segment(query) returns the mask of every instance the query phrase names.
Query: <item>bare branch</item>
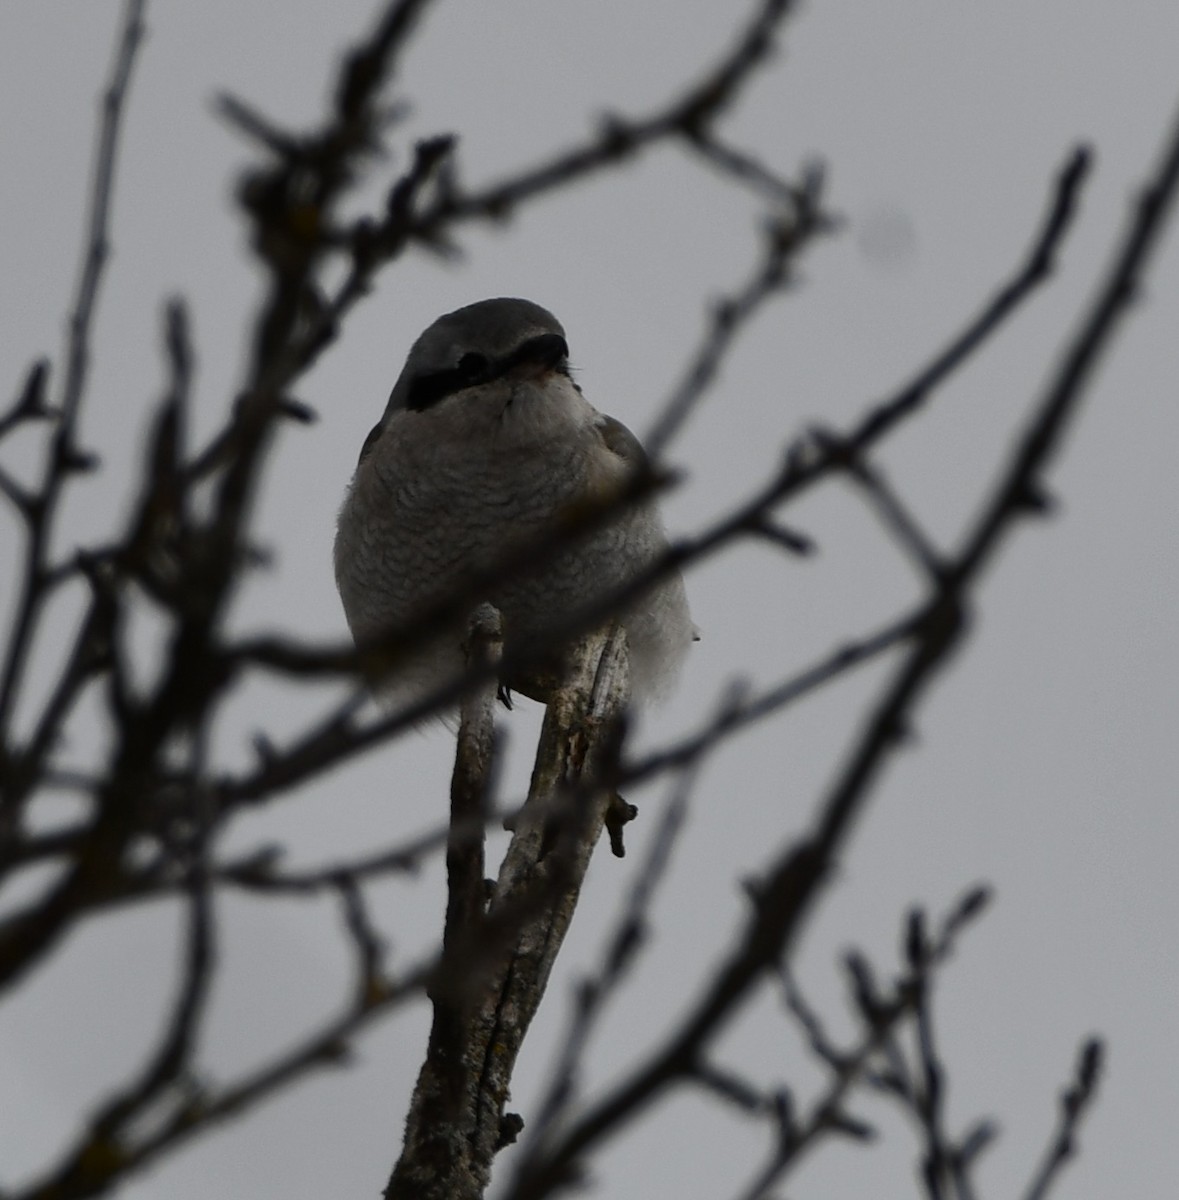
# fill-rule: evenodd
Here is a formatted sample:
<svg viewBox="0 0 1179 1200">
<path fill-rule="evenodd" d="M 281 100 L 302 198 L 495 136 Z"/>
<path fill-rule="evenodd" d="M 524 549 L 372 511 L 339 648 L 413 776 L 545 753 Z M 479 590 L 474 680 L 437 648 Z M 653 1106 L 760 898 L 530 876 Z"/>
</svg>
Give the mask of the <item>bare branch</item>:
<svg viewBox="0 0 1179 1200">
<path fill-rule="evenodd" d="M 1094 1102 L 1104 1060 L 1104 1045 L 1100 1039 L 1092 1038 L 1085 1042 L 1078 1057 L 1074 1082 L 1062 1093 L 1060 1119 L 1044 1160 L 1032 1180 L 1025 1195 L 1025 1200 L 1044 1200 L 1066 1164 L 1077 1153 L 1076 1136 L 1081 1123 Z"/>
<path fill-rule="evenodd" d="M 19 573 L 21 589 L 0 675 L 0 745 L 8 745 L 12 715 L 41 612 L 52 526 L 62 490 L 70 474 L 80 469 L 84 459 L 74 440 L 89 367 L 91 329 L 109 249 L 109 220 L 122 119 L 136 56 L 144 32 L 143 15 L 146 0 L 127 0 L 110 80 L 105 94 L 90 197 L 90 208 L 82 272 L 70 320 L 66 369 L 55 429 L 30 518 L 24 568 Z M 44 412 L 40 397 L 47 368 L 40 363 L 32 371 L 16 410 Z"/>
<path fill-rule="evenodd" d="M 647 856 L 637 871 L 627 900 L 608 941 L 600 967 L 576 986 L 569 1031 L 552 1068 L 529 1141 L 530 1146 L 543 1146 L 577 1095 L 583 1059 L 595 1026 L 605 1007 L 627 975 L 647 938 L 649 913 L 657 889 L 662 880 L 686 816 L 688 802 L 697 774 L 691 767 L 681 773 L 651 838 Z"/>
<path fill-rule="evenodd" d="M 48 381 L 50 363 L 43 358 L 36 361 L 29 370 L 22 387 L 9 410 L 0 415 L 0 439 L 22 424 L 30 421 L 55 419 L 61 414 L 47 404 L 44 397 Z"/>
<path fill-rule="evenodd" d="M 477 216 L 502 219 L 523 201 L 577 182 L 588 175 L 632 157 L 639 151 L 655 143 L 682 137 L 690 144 L 709 135 L 712 126 L 736 100 L 740 93 L 773 53 L 777 32 L 796 7 L 791 0 L 759 0 L 728 51 L 679 96 L 646 117 L 627 118 L 612 114 L 603 119 L 597 138 L 529 169 L 518 171 L 504 181 L 466 195 L 446 194 L 420 218 L 417 229 L 427 231 L 442 223 Z"/>
<path fill-rule="evenodd" d="M 575 652 L 571 677 L 549 702 L 529 800 L 519 816 L 483 921 L 469 912 L 461 895 L 467 884 L 454 874 L 445 942 L 457 951 L 444 956 L 443 969 L 430 987 L 435 1011 L 430 1043 L 411 1106 L 404 1148 L 386 1188 L 385 1196 L 462 1200 L 483 1195 L 494 1155 L 519 1129 L 519 1120 L 503 1112 L 516 1057 L 544 991 L 553 962 L 565 936 L 589 860 L 602 829 L 611 792 L 603 783 L 615 755 L 629 687 L 623 634 L 616 628 L 587 637 Z M 451 929 L 451 920 L 479 921 L 478 959 L 470 936 Z M 562 802 L 575 787 L 575 805 Z"/>
<path fill-rule="evenodd" d="M 189 921 L 187 954 L 180 987 L 162 1043 L 139 1077 L 102 1105 L 74 1149 L 65 1154 L 54 1177 L 35 1186 L 27 1195 L 43 1200 L 100 1194 L 127 1172 L 137 1156 L 131 1123 L 151 1112 L 153 1105 L 186 1111 L 190 1100 L 187 1087 L 175 1088 L 190 1069 L 194 1045 L 210 987 L 213 968 L 213 923 L 208 882 L 201 863 L 193 865 L 188 882 Z M 174 1121 L 175 1112 L 164 1117 Z"/>
<path fill-rule="evenodd" d="M 867 496 L 886 528 L 900 547 L 922 571 L 927 581 L 936 584 L 940 578 L 942 567 L 942 553 L 932 545 L 929 538 L 889 483 L 880 467 L 868 462 L 863 456 L 858 456 L 849 463 L 849 473 Z"/>
<path fill-rule="evenodd" d="M 840 1050 L 825 1031 L 819 1015 L 806 1001 L 783 963 L 778 973 L 788 1011 L 794 1016 L 819 1063 L 830 1073 L 830 1080 L 818 1097 L 805 1106 L 805 1115 L 795 1115 L 798 1107 L 783 1087 L 774 1096 L 761 1096 L 756 1112 L 770 1121 L 775 1143 L 769 1158 L 738 1194 L 742 1200 L 766 1200 L 774 1187 L 832 1135 L 868 1141 L 874 1133 L 864 1122 L 850 1115 L 846 1107 L 855 1087 L 873 1084 L 886 1091 L 872 1065 L 894 1045 L 896 1032 L 914 1016 L 920 995 L 927 994 L 935 971 L 949 956 L 968 918 L 963 918 L 964 902 L 944 920 L 937 940 L 922 944 L 922 954 L 909 957 L 906 971 L 886 989 L 878 988 L 864 956 L 851 955 L 852 994 L 864 1028 L 853 1046 Z M 976 916 L 983 905 L 975 903 L 969 913 Z"/>
<path fill-rule="evenodd" d="M 748 282 L 733 294 L 714 303 L 709 327 L 683 378 L 663 406 L 660 418 L 643 442 L 651 455 L 657 458 L 691 414 L 713 382 L 722 363 L 741 331 L 772 297 L 791 283 L 794 260 L 818 235 L 832 231 L 836 223 L 822 208 L 822 175 L 816 168 L 808 172 L 803 184 L 797 188 L 776 179 L 755 160 L 728 150 L 721 160 L 740 179 L 752 174 L 763 188 L 773 183 L 777 205 L 764 219 L 764 242 L 762 256 Z M 702 134 L 690 144 L 708 148 L 710 154 L 721 154 L 721 144 Z"/>
<path fill-rule="evenodd" d="M 854 440 L 860 450 L 875 441 L 890 427 L 922 406 L 935 389 L 972 357 L 1018 309 L 1035 288 L 1047 282 L 1054 272 L 1060 247 L 1075 218 L 1081 192 L 1092 168 L 1092 150 L 1081 144 L 1073 150 L 1059 172 L 1048 212 L 1024 264 L 979 313 L 943 350 L 906 385 L 876 408 L 862 425 Z"/>
</svg>

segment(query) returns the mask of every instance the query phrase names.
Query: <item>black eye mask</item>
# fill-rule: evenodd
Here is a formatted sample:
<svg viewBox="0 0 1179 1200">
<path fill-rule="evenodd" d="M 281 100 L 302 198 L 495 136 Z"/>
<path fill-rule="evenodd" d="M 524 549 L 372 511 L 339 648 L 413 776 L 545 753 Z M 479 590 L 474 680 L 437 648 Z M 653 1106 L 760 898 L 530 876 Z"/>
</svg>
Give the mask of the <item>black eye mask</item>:
<svg viewBox="0 0 1179 1200">
<path fill-rule="evenodd" d="M 490 382 L 503 376 L 515 367 L 525 363 L 537 363 L 562 372 L 566 370 L 564 364 L 568 354 L 567 344 L 561 334 L 541 334 L 524 342 L 508 355 L 494 361 L 477 352 L 468 352 L 461 357 L 456 367 L 417 376 L 410 383 L 406 403 L 407 409 L 420 412 L 432 407 L 448 396 L 470 387 Z"/>
</svg>

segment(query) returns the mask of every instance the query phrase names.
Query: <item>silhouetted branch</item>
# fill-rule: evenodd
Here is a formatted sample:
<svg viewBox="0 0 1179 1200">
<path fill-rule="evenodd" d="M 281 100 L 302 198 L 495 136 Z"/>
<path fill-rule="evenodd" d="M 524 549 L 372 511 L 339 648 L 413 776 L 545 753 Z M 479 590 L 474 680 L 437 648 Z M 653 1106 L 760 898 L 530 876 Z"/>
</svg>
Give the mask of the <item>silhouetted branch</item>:
<svg viewBox="0 0 1179 1200">
<path fill-rule="evenodd" d="M 82 272 L 70 319 L 65 373 L 59 411 L 53 414 L 55 425 L 41 480 L 26 512 L 28 529 L 23 568 L 9 576 L 19 580 L 20 594 L 0 673 L 0 747 L 9 745 L 12 712 L 40 620 L 53 524 L 63 487 L 70 475 L 94 465 L 75 443 L 77 423 L 88 373 L 92 321 L 109 251 L 109 212 L 114 186 L 117 151 L 123 113 L 137 52 L 142 37 L 144 0 L 127 0 L 112 75 L 105 95 L 93 173 Z M 47 415 L 41 396 L 49 367 L 40 362 L 33 367 L 14 413 Z"/>
<path fill-rule="evenodd" d="M 1020 306 L 1034 289 L 1047 281 L 1055 271 L 1057 256 L 1065 236 L 1072 226 L 1082 190 L 1092 168 L 1092 151 L 1087 145 L 1078 145 L 1059 171 L 1049 210 L 1024 264 L 967 326 L 925 367 L 908 383 L 872 411 L 852 439 L 856 449 L 861 450 L 876 440 L 893 425 L 922 406 L 936 388 L 966 363 Z"/>
<path fill-rule="evenodd" d="M 1104 1046 L 1101 1039 L 1086 1040 L 1079 1053 L 1074 1082 L 1061 1094 L 1059 1122 L 1043 1162 L 1037 1171 L 1025 1194 L 1025 1200 L 1044 1200 L 1065 1165 L 1077 1152 L 1077 1132 L 1094 1101 L 1104 1061 Z"/>
<path fill-rule="evenodd" d="M 657 422 L 643 442 L 652 457 L 657 459 L 714 382 L 718 370 L 738 335 L 770 298 L 792 283 L 792 268 L 801 251 L 819 235 L 833 231 L 837 222 L 822 209 L 822 172 L 816 167 L 808 171 L 799 187 L 777 180 L 750 158 L 729 151 L 722 160 L 729 171 L 742 180 L 752 173 L 762 188 L 772 181 L 775 206 L 763 219 L 763 252 L 751 277 L 743 287 L 713 304 L 708 330 L 681 380 L 663 406 Z M 720 153 L 720 143 L 700 136 L 690 143 Z"/>
<path fill-rule="evenodd" d="M 897 495 L 878 466 L 868 463 L 862 456 L 848 460 L 848 473 L 866 495 L 883 523 L 900 547 L 922 571 L 929 582 L 937 583 L 942 569 L 942 554 L 930 542 L 922 528 Z"/>
<path fill-rule="evenodd" d="M 187 885 L 189 913 L 188 946 L 184 969 L 171 1017 L 160 1046 L 138 1078 L 101 1106 L 74 1148 L 61 1157 L 61 1167 L 53 1177 L 34 1186 L 26 1195 L 37 1200 L 100 1195 L 133 1166 L 136 1158 L 134 1124 L 150 1114 L 157 1120 L 175 1120 L 179 1113 L 188 1114 L 192 1100 L 191 1081 L 186 1080 L 212 977 L 214 932 L 208 883 L 200 862 L 193 865 Z"/>
<path fill-rule="evenodd" d="M 830 1075 L 830 1081 L 800 1116 L 798 1104 L 784 1087 L 769 1095 L 750 1094 L 751 1112 L 768 1120 L 776 1141 L 768 1160 L 738 1194 L 741 1200 L 761 1200 L 826 1139 L 832 1135 L 867 1141 L 875 1134 L 862 1120 L 850 1115 L 845 1107 L 854 1089 L 880 1085 L 880 1072 L 875 1066 L 906 1022 L 914 1021 L 919 996 L 928 993 L 934 970 L 946 961 L 965 922 L 964 914 L 978 915 L 985 893 L 976 889 L 944 921 L 938 938 L 917 958 L 910 958 L 905 972 L 886 989 L 878 988 L 862 955 L 848 956 L 852 991 L 863 1028 L 852 1047 L 840 1050 L 829 1037 L 817 1012 L 807 1004 L 785 967 L 779 972 L 787 1009 L 799 1024 L 814 1055 Z M 740 1081 L 728 1081 L 731 1094 L 740 1099 Z"/>
<path fill-rule="evenodd" d="M 452 842 L 448 862 L 450 892 L 441 968 L 429 989 L 435 1012 L 428 1050 L 410 1108 L 404 1146 L 384 1194 L 416 1200 L 463 1200 L 483 1195 L 495 1153 L 518 1131 L 520 1121 L 504 1111 L 517 1054 L 538 1006 L 573 912 L 589 860 L 603 826 L 611 791 L 602 783 L 618 750 L 621 723 L 629 696 L 629 674 L 623 634 L 615 627 L 585 638 L 573 653 L 570 677 L 549 702 L 528 801 L 514 822 L 512 837 L 485 912 L 471 892 L 478 884 L 465 861 L 473 845 Z M 480 720 L 481 734 L 469 725 L 460 736 L 455 787 L 466 774 L 467 742 L 490 746 L 490 729 Z M 492 932 L 498 922 L 511 932 L 490 960 L 486 948 L 505 938 Z M 486 714 L 490 693 L 472 701 L 473 714 Z M 579 794 L 575 806 L 562 803 L 572 788 Z M 471 817 L 470 804 L 459 802 L 462 817 Z"/>
<path fill-rule="evenodd" d="M 180 1067 L 171 1075 L 172 1089 L 159 1095 L 165 1110 L 142 1132 L 128 1126 L 124 1097 L 107 1106 L 54 1172 L 19 1192 L 6 1193 L 7 1200 L 68 1200 L 108 1193 L 114 1181 L 127 1178 L 155 1161 L 159 1156 L 226 1120 L 237 1118 L 314 1070 L 347 1065 L 351 1041 L 370 1024 L 419 992 L 432 969 L 430 965 L 410 971 L 397 981 L 371 975 L 341 1012 L 291 1048 L 270 1058 L 264 1065 L 238 1079 L 219 1085 L 198 1075 L 187 1056 L 191 1014 L 198 1006 L 202 995 L 192 988 L 193 971 L 206 972 L 200 955 L 207 953 L 208 930 L 192 940 L 189 981 L 182 992 L 177 1022 L 150 1074 L 154 1077 L 163 1063 L 171 1070 L 177 1064 L 174 1055 L 178 1047 L 184 1050 Z M 347 906 L 350 925 L 355 923 L 355 910 Z"/>
<path fill-rule="evenodd" d="M 9 410 L 0 415 L 0 439 L 25 422 L 55 419 L 60 415 L 59 411 L 50 407 L 44 399 L 49 376 L 49 363 L 47 359 L 38 359 L 30 368 L 22 386 Z"/>
<path fill-rule="evenodd" d="M 690 146 L 709 136 L 713 125 L 736 100 L 744 88 L 773 53 L 777 32 L 796 7 L 791 0 L 759 0 L 728 51 L 673 99 L 647 116 L 629 118 L 612 113 L 601 119 L 598 136 L 535 166 L 515 171 L 507 179 L 464 195 L 454 192 L 442 195 L 416 222 L 415 233 L 430 233 L 439 225 L 473 217 L 505 218 L 523 202 L 580 181 L 586 176 L 622 162 L 653 145 L 682 138 Z M 744 183 L 745 171 L 733 172 Z"/>
</svg>

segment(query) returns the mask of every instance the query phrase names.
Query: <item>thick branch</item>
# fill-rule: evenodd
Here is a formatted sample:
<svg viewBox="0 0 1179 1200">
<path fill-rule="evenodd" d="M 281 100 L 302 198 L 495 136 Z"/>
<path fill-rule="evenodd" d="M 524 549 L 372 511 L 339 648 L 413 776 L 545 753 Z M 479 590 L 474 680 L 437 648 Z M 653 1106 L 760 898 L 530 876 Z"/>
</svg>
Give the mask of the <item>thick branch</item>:
<svg viewBox="0 0 1179 1200">
<path fill-rule="evenodd" d="M 548 706 L 529 799 L 519 816 L 485 916 L 473 936 L 464 928 L 473 918 L 463 897 L 469 881 L 453 873 L 445 943 L 463 950 L 446 956 L 431 990 L 436 1012 L 429 1047 L 411 1105 L 403 1151 L 384 1194 L 391 1200 L 474 1200 L 484 1194 L 496 1150 L 514 1137 L 519 1122 L 504 1113 L 516 1057 L 546 987 L 550 970 L 567 931 L 592 851 L 600 835 L 612 793 L 604 783 L 617 753 L 620 725 L 629 691 L 623 634 L 591 634 L 576 648 L 574 670 Z"/>
</svg>

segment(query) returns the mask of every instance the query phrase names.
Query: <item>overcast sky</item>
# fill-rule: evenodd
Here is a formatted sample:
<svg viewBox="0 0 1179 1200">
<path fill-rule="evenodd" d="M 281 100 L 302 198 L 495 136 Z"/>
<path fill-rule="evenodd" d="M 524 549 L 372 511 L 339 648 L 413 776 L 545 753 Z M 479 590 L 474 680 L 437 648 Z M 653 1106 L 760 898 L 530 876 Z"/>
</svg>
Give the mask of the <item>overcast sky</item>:
<svg viewBox="0 0 1179 1200">
<path fill-rule="evenodd" d="M 1082 1036 L 1108 1036 L 1110 1068 L 1060 1197 L 1171 1196 L 1179 1185 L 1179 968 L 1179 807 L 1176 449 L 1179 445 L 1179 236 L 1173 227 L 1049 483 L 1060 504 L 1052 521 L 1025 525 L 988 575 L 966 651 L 922 705 L 916 742 L 889 770 L 800 954 L 802 984 L 845 1027 L 836 957 L 853 944 L 892 964 L 902 915 L 914 899 L 942 911 L 970 883 L 992 881 L 998 901 L 947 969 L 936 997 L 955 1125 L 993 1114 L 1003 1133 L 979 1169 L 983 1196 L 1016 1195 L 1040 1155 Z M 725 128 L 785 173 L 821 159 L 845 231 L 809 252 L 797 289 L 758 318 L 669 458 L 686 476 L 665 507 L 673 530 L 691 531 L 771 473 L 788 438 L 816 421 L 842 428 L 922 365 L 1016 264 L 1038 225 L 1056 169 L 1079 139 L 1096 147 L 1096 169 L 1058 276 L 881 457 L 897 487 L 943 545 L 955 546 L 1083 310 L 1179 104 L 1179 8 L 1172 0 L 810 3 L 789 23 L 781 52 Z M 388 273 L 298 393 L 322 418 L 282 436 L 259 514 L 276 565 L 243 593 L 234 624 L 340 638 L 346 632 L 329 565 L 335 515 L 354 461 L 415 335 L 438 314 L 486 295 L 527 295 L 563 320 L 585 395 L 641 433 L 655 417 L 714 297 L 743 278 L 757 249 L 757 204 L 671 148 L 495 226 L 463 231 L 461 262 L 414 254 Z M 156 1 L 132 93 L 84 436 L 109 469 L 75 491 L 61 545 L 101 536 L 123 509 L 148 406 L 163 386 L 158 334 L 162 301 L 178 292 L 191 303 L 198 362 L 196 433 L 215 427 L 240 381 L 246 323 L 259 283 L 231 197 L 250 150 L 212 113 L 211 98 L 228 89 L 295 128 L 318 118 L 339 52 L 377 12 L 371 0 Z M 395 89 L 414 108 L 372 190 L 404 161 L 406 138 L 457 130 L 465 179 L 477 183 L 581 136 L 603 110 L 646 111 L 712 58 L 748 5 L 687 0 L 437 0 Z M 594 1088 L 623 1070 L 687 1003 L 743 918 L 741 883 L 806 822 L 885 673 L 882 666 L 729 745 L 704 770 L 677 860 L 656 907 L 652 952 L 614 1010 L 590 1064 Z M 35 355 L 59 356 L 76 269 L 95 114 L 121 7 L 112 0 L 5 0 L 0 17 L 0 395 L 9 395 Z M 151 1043 L 173 977 L 175 914 L 145 911 L 86 927 L 0 1013 L 0 1187 L 27 1180 L 77 1131 L 83 1113 Z M 858 500 L 830 488 L 789 512 L 822 551 L 804 563 L 758 547 L 735 548 L 690 575 L 689 596 L 701 631 L 678 696 L 639 731 L 649 745 L 702 718 L 734 676 L 767 684 L 892 615 L 916 591 L 916 577 Z M 385 1183 L 428 1025 L 424 1003 L 361 1040 L 352 1069 L 314 1078 L 239 1124 L 187 1148 L 125 1189 L 128 1199 L 373 1197 Z M 331 907 L 235 901 L 223 905 L 224 962 L 205 1057 L 221 1077 L 275 1052 L 343 994 L 348 968 Z M 303 790 L 235 834 L 235 846 L 285 839 L 299 862 L 387 844 L 436 824 L 444 812 L 451 739 L 440 729 L 398 743 Z M 766 1143 L 707 1096 L 683 1094 L 611 1146 L 594 1167 L 601 1197 L 727 1197 L 748 1174 Z M 525 1116 L 564 1023 L 570 979 L 591 964 L 663 798 L 650 789 L 625 863 L 600 855 L 521 1065 L 512 1105 Z M 828 1146 L 789 1185 L 793 1197 L 914 1195 L 915 1142 L 885 1109 L 859 1105 L 888 1134 L 876 1147 Z M 762 1081 L 813 1087 L 816 1075 L 770 997 L 762 997 L 722 1039 L 723 1059 Z M 378 888 L 375 905 L 404 963 L 438 936 L 443 899 L 437 870 Z M 258 723 L 280 731 L 311 712 L 307 699 L 276 691 L 244 695 L 221 734 L 223 757 L 240 760 Z M 510 713 L 511 795 L 523 789 L 538 709 Z M 19 542 L 2 523 L 0 563 L 11 562 Z M 0 617 L 8 614 L 12 576 L 0 565 Z"/>
</svg>

